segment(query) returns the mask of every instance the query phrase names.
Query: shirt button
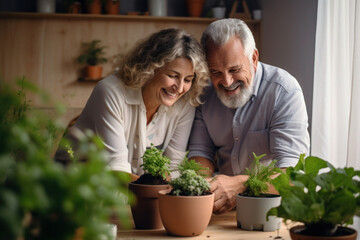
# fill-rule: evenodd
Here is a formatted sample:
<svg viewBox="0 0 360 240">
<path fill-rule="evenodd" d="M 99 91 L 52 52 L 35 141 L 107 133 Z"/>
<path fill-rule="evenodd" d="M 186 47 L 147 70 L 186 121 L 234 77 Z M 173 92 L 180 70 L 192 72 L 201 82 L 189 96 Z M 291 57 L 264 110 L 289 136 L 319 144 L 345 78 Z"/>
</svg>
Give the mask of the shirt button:
<svg viewBox="0 0 360 240">
<path fill-rule="evenodd" d="M 239 138 L 237 137 L 236 136 L 235 141 L 239 141 Z"/>
</svg>

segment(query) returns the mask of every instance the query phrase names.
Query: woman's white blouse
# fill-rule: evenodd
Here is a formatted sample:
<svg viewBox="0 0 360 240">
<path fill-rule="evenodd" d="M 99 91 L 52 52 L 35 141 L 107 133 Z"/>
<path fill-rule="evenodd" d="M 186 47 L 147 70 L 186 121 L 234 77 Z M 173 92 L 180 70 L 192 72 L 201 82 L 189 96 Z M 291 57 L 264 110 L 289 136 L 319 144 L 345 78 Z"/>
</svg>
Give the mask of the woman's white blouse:
<svg viewBox="0 0 360 240">
<path fill-rule="evenodd" d="M 147 126 L 146 110 L 142 96 L 141 89 L 129 88 L 120 80 L 115 75 L 110 75 L 98 83 L 95 87 L 88 101 L 79 118 L 74 126 L 82 130 L 91 129 L 102 138 L 104 144 L 110 155 L 109 165 L 112 170 L 129 172 L 140 176 L 143 172 L 140 166 L 142 163 L 142 157 L 146 149 L 152 143 L 156 146 L 164 150 L 164 155 L 168 156 L 171 160 L 171 169 L 175 168 L 183 159 L 186 153 L 187 145 L 195 113 L 195 108 L 182 98 L 177 101 L 173 106 L 169 107 L 161 105 L 150 123 Z"/>
</svg>

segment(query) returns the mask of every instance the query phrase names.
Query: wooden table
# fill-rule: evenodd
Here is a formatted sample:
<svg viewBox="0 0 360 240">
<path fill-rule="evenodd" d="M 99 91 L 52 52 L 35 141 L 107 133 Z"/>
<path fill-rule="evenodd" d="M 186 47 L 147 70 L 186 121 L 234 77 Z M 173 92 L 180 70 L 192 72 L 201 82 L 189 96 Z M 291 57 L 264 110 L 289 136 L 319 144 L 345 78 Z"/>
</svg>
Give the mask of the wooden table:
<svg viewBox="0 0 360 240">
<path fill-rule="evenodd" d="M 147 239 L 185 239 L 192 240 L 205 239 L 210 240 L 214 239 L 223 240 L 229 239 L 234 240 L 248 240 L 252 239 L 261 240 L 291 240 L 287 227 L 283 223 L 280 230 L 272 232 L 254 231 L 248 231 L 237 228 L 236 217 L 236 211 L 232 211 L 221 215 L 213 215 L 210 222 L 208 226 L 202 234 L 198 236 L 192 237 L 179 237 L 168 235 L 165 229 L 155 230 L 135 230 L 137 229 L 123 230 L 119 229 L 117 235 L 117 239 L 126 239 L 130 240 Z"/>
</svg>

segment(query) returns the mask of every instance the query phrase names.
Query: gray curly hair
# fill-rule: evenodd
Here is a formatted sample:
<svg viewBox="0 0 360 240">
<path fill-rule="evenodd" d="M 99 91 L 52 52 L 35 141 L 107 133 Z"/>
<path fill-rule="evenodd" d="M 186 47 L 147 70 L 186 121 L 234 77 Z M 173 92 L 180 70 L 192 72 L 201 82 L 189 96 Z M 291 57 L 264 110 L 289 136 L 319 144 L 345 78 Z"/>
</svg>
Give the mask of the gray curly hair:
<svg viewBox="0 0 360 240">
<path fill-rule="evenodd" d="M 195 38 L 185 31 L 181 29 L 173 28 L 168 28 L 152 34 L 147 38 L 143 40 L 137 45 L 123 58 L 118 67 L 119 70 L 116 74 L 127 86 L 135 88 L 140 88 L 144 86 L 146 82 L 150 80 L 155 75 L 155 70 L 160 68 L 179 57 L 189 59 L 192 63 L 195 75 L 190 91 L 184 95 L 185 98 L 189 98 L 190 104 L 194 106 L 201 104 L 200 96 L 203 92 L 203 88 L 208 85 L 209 81 L 208 82 L 209 75 L 204 53 L 202 46 L 197 42 Z"/>
</svg>

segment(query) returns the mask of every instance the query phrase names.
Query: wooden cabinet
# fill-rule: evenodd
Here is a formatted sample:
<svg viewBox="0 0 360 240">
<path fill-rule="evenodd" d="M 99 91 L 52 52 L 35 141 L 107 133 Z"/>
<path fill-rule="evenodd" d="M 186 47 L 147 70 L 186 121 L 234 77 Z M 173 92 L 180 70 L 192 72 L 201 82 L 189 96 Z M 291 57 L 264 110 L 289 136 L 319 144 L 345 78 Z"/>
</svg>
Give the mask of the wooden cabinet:
<svg viewBox="0 0 360 240">
<path fill-rule="evenodd" d="M 217 19 L 209 18 L 167 17 L 137 16 L 110 15 L 71 14 L 12 13 L 0 13 L 0 34 L 1 38 L 0 51 L 0 80 L 13 81 L 19 76 L 24 76 L 41 88 L 50 93 L 56 100 L 60 100 L 69 108 L 83 108 L 94 86 L 94 83 L 80 82 L 78 80 L 82 66 L 75 61 L 81 50 L 81 43 L 96 39 L 100 39 L 103 45 L 107 45 L 106 52 L 110 60 L 104 67 L 104 75 L 111 73 L 117 55 L 125 52 L 139 40 L 160 29 L 171 27 L 177 27 L 185 29 L 199 40 L 203 31 L 207 25 Z M 260 46 L 260 21 L 246 21 L 254 34 L 258 46 Z M 35 106 L 45 107 L 38 102 L 34 101 Z"/>
</svg>

